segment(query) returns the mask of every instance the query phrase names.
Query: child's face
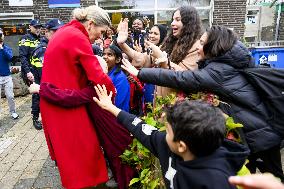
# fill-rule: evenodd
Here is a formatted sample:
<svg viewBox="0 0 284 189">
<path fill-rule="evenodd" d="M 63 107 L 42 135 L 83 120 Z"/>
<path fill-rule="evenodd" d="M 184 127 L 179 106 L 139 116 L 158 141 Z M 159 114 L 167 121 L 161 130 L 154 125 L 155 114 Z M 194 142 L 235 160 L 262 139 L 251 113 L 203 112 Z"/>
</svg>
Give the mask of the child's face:
<svg viewBox="0 0 284 189">
<path fill-rule="evenodd" d="M 106 62 L 108 67 L 109 72 L 115 65 L 115 64 L 119 62 L 116 57 L 114 53 L 110 48 L 106 48 L 103 53 L 103 58 Z"/>
<path fill-rule="evenodd" d="M 174 141 L 173 138 L 174 140 L 174 134 L 172 128 L 172 127 L 167 121 L 166 124 L 166 141 L 171 151 L 176 154 L 179 154 L 178 149 L 178 147 L 179 143 Z"/>
</svg>

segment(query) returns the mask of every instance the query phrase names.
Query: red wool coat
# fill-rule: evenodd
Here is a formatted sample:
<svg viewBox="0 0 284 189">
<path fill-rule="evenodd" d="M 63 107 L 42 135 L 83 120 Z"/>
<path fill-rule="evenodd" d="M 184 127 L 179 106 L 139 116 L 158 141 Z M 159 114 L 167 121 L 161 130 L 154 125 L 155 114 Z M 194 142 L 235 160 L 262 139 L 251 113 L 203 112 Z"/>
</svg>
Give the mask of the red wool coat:
<svg viewBox="0 0 284 189">
<path fill-rule="evenodd" d="M 67 109 L 52 104 L 41 98 L 40 105 L 44 131 L 50 154 L 52 159 L 57 161 L 62 183 L 65 188 L 81 188 L 96 185 L 108 181 L 106 164 L 98 140 L 95 130 L 89 117 L 85 106 L 80 106 L 75 108 Z M 115 92 L 115 89 L 109 77 L 103 73 L 102 69 L 96 57 L 94 56 L 87 32 L 81 23 L 75 20 L 73 20 L 57 31 L 49 42 L 44 58 L 44 64 L 42 72 L 42 82 L 47 82 L 53 84 L 62 89 L 81 89 L 87 87 L 88 80 L 96 84 L 105 84 L 108 90 Z"/>
</svg>

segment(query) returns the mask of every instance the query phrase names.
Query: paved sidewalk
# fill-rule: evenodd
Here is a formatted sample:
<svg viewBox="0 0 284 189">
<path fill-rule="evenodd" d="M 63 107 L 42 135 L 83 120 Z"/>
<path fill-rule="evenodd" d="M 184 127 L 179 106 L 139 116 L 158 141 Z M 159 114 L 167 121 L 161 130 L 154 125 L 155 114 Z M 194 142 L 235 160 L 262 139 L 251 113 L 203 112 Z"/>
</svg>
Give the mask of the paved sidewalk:
<svg viewBox="0 0 284 189">
<path fill-rule="evenodd" d="M 61 185 L 58 171 L 53 162 L 50 160 L 47 147 L 44 136 L 43 131 L 38 131 L 32 127 L 32 120 L 30 112 L 31 100 L 31 96 L 29 95 L 24 97 L 16 98 L 16 106 L 17 112 L 20 116 L 20 118 L 16 120 L 12 120 L 10 117 L 7 104 L 6 99 L 2 99 L 1 104 L 2 112 L 0 118 L 0 189 L 20 189 L 43 188 L 54 188 L 58 189 L 62 188 Z"/>
<path fill-rule="evenodd" d="M 20 116 L 20 118 L 16 120 L 12 120 L 9 114 L 8 107 L 6 99 L 1 99 L 0 106 L 2 108 L 2 112 L 0 116 L 0 189 L 63 189 L 61 185 L 60 179 L 57 167 L 55 166 L 53 161 L 50 159 L 43 131 L 37 131 L 33 126 L 30 112 L 31 110 L 31 97 L 30 95 L 16 98 L 16 108 L 17 112 Z M 282 162 L 284 162 L 284 152 L 282 149 Z"/>
</svg>

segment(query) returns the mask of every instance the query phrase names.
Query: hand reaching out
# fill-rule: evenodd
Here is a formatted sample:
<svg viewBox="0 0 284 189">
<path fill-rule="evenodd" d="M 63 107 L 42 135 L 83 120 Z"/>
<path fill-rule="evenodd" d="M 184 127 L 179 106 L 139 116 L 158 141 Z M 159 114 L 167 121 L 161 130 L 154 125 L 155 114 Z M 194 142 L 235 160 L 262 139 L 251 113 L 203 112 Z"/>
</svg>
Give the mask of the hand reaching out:
<svg viewBox="0 0 284 189">
<path fill-rule="evenodd" d="M 137 77 L 139 70 L 134 67 L 127 59 L 123 59 L 122 61 L 123 65 L 121 65 L 122 68 L 131 74 Z"/>
<path fill-rule="evenodd" d="M 40 89 L 40 85 L 36 84 L 37 83 L 32 83 L 29 87 L 28 89 L 31 95 L 32 94 L 38 94 Z"/>
<path fill-rule="evenodd" d="M 145 44 L 146 48 L 151 48 L 151 52 L 152 50 L 151 55 L 155 58 L 161 58 L 163 53 L 162 52 L 159 47 L 148 41 L 145 41 Z"/>
<path fill-rule="evenodd" d="M 238 176 L 233 176 L 229 177 L 229 181 L 231 184 L 240 186 L 244 189 L 284 189 L 284 185 L 275 177 L 271 174 L 252 174 L 254 175 Z"/>
<path fill-rule="evenodd" d="M 135 41 L 134 48 L 133 46 L 134 50 L 136 50 L 138 52 L 142 53 L 143 51 L 143 50 L 140 44 L 140 39 L 139 42 Z"/>
<path fill-rule="evenodd" d="M 107 91 L 105 85 L 100 86 L 99 84 L 94 87 L 96 92 L 99 98 L 93 97 L 93 99 L 101 108 L 106 110 L 110 112 L 114 115 L 117 116 L 121 110 L 114 105 L 113 106 L 112 99 L 112 90 L 108 96 Z"/>
<path fill-rule="evenodd" d="M 128 35 L 128 18 L 123 18 L 125 19 L 121 20 L 119 24 L 117 29 L 118 33 L 117 42 L 119 44 L 125 43 L 126 39 L 127 41 Z"/>
</svg>

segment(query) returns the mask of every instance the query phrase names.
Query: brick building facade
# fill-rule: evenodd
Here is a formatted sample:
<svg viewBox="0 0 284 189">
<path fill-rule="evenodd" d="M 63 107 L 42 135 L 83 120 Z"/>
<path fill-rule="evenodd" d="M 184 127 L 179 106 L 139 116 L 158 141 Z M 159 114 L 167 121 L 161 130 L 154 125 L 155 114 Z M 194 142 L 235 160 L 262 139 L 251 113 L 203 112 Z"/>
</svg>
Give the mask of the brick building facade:
<svg viewBox="0 0 284 189">
<path fill-rule="evenodd" d="M 246 9 L 246 0 L 214 0 L 213 24 L 224 25 L 228 27 L 233 28 L 241 37 L 244 32 L 244 25 Z M 51 18 L 58 18 L 66 22 L 70 19 L 72 8 L 48 8 L 47 0 L 38 0 L 34 1 L 34 5 L 29 7 L 13 7 L 9 6 L 9 0 L 0 0 L 0 13 L 5 13 L 28 12 L 33 12 L 35 18 L 39 19 L 41 22 L 45 22 L 47 20 Z M 81 5 L 83 7 L 95 4 L 95 0 L 81 0 Z"/>
<path fill-rule="evenodd" d="M 234 30 L 239 36 L 243 36 L 244 32 L 245 26 L 246 4 L 247 0 L 214 0 L 214 6 L 213 21 L 213 25 L 223 25 L 234 29 Z"/>
</svg>

